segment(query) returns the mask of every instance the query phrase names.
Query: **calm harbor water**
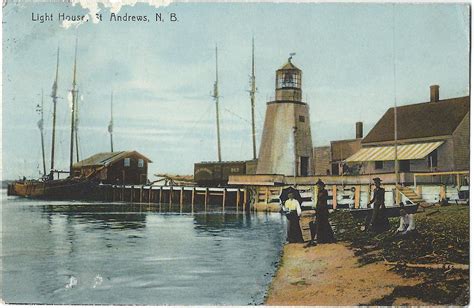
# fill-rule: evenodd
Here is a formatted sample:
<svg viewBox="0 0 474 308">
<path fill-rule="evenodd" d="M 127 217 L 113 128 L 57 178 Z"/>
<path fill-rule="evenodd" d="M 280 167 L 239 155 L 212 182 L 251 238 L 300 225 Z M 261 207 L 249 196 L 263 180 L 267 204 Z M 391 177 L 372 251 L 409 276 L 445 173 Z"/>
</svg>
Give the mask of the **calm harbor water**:
<svg viewBox="0 0 474 308">
<path fill-rule="evenodd" d="M 4 189 L 2 195 L 2 298 L 8 303 L 91 304 L 193 305 L 242 305 L 262 303 L 285 239 L 286 219 L 279 214 L 209 213 L 180 213 L 164 211 L 157 206 L 140 205 L 47 201 L 37 201 L 6 196 Z"/>
</svg>

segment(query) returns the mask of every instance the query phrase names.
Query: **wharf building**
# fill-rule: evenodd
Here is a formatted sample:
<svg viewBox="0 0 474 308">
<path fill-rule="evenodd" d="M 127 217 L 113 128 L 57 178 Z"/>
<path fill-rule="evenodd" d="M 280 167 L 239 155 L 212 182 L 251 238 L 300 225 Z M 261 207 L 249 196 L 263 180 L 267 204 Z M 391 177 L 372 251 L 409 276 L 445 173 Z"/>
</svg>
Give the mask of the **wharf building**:
<svg viewBox="0 0 474 308">
<path fill-rule="evenodd" d="M 142 154 L 136 151 L 118 151 L 116 152 L 104 152 L 95 154 L 85 159 L 73 164 L 73 173 L 75 177 L 88 177 L 92 176 L 98 181 L 104 184 L 123 185 L 145 185 L 148 181 L 148 164 L 152 161 Z"/>
<path fill-rule="evenodd" d="M 470 96 L 439 100 L 439 86 L 435 85 L 430 87 L 430 101 L 426 102 L 401 106 L 397 107 L 397 140 L 395 140 L 394 127 L 395 108 L 389 108 L 366 136 L 362 138 L 362 123 L 356 123 L 356 139 L 332 141 L 330 146 L 314 148 L 314 160 L 316 165 L 317 175 L 342 175 L 395 174 L 395 143 L 397 147 L 397 161 L 402 183 L 414 183 L 413 173 L 453 172 L 469 170 L 469 132 Z"/>
</svg>

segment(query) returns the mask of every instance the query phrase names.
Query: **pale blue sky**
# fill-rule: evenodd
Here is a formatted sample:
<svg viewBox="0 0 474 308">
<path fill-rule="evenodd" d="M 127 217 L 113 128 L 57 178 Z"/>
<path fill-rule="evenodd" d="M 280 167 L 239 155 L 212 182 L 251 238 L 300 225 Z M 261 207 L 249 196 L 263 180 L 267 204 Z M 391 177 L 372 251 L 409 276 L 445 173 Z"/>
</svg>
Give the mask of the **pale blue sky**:
<svg viewBox="0 0 474 308">
<path fill-rule="evenodd" d="M 125 23 L 104 21 L 99 24 L 87 23 L 78 27 L 78 82 L 80 94 L 80 150 L 83 157 L 110 149 L 107 130 L 111 89 L 115 94 L 115 150 L 139 150 L 153 161 L 149 169 L 150 175 L 158 172 L 192 174 L 194 162 L 216 160 L 215 115 L 211 92 L 214 80 L 214 46 L 219 46 L 222 155 L 224 160 L 249 160 L 252 155 L 249 96 L 247 92 L 251 60 L 251 37 L 255 36 L 257 88 L 257 119 L 258 146 L 263 123 L 267 98 L 273 95 L 275 70 L 285 62 L 290 52 L 296 52 L 293 62 L 303 71 L 303 96 L 310 106 L 313 141 L 314 146 L 328 145 L 330 140 L 354 138 L 356 121 L 363 121 L 365 134 L 394 102 L 394 50 L 396 73 L 396 97 L 399 105 L 429 101 L 429 84 L 440 84 L 440 99 L 469 95 L 469 7 L 465 4 L 266 4 L 219 4 L 176 3 L 162 9 L 142 4 L 122 8 L 119 14 L 146 14 L 152 18 L 155 12 L 176 12 L 180 21 L 176 23 Z M 58 12 L 77 14 L 86 12 L 82 8 L 56 4 L 10 4 L 4 9 L 3 40 L 3 163 L 4 178 L 13 179 L 23 175 L 36 178 L 41 168 L 41 153 L 35 106 L 40 101 L 41 88 L 45 91 L 47 167 L 49 166 L 51 131 L 51 100 L 48 96 L 54 77 L 56 46 L 61 45 L 59 90 L 62 97 L 58 104 L 57 168 L 67 169 L 69 164 L 69 120 L 67 92 L 71 87 L 74 44 L 76 29 L 64 29 L 57 21 L 41 24 L 31 22 L 31 13 Z M 395 49 L 392 43 L 395 30 Z"/>
</svg>

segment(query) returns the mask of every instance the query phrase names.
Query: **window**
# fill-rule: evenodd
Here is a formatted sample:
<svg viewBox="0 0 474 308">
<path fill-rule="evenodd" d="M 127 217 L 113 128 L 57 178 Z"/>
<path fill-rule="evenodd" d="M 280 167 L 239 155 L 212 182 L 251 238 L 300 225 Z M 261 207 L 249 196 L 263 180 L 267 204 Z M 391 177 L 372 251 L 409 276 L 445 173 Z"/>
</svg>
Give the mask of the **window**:
<svg viewBox="0 0 474 308">
<path fill-rule="evenodd" d="M 144 160 L 143 159 L 139 159 L 138 162 L 138 166 L 139 168 L 143 168 L 144 166 Z"/>
<path fill-rule="evenodd" d="M 402 172 L 409 172 L 410 170 L 410 160 L 400 160 L 399 163 L 399 170 Z"/>
<path fill-rule="evenodd" d="M 438 160 L 437 149 L 436 149 L 428 155 L 428 167 L 437 167 L 438 165 Z"/>
<path fill-rule="evenodd" d="M 299 118 L 299 122 L 305 122 L 305 117 L 300 115 Z"/>
<path fill-rule="evenodd" d="M 286 71 L 284 72 L 279 72 L 277 78 L 277 88 L 300 88 L 301 86 L 301 77 L 299 73 L 295 71 Z"/>
<path fill-rule="evenodd" d="M 124 161 L 124 167 L 129 167 L 130 165 L 130 158 L 125 158 Z"/>
<path fill-rule="evenodd" d="M 375 161 L 375 167 L 376 171 L 378 169 L 383 169 L 384 165 L 383 161 Z"/>
</svg>

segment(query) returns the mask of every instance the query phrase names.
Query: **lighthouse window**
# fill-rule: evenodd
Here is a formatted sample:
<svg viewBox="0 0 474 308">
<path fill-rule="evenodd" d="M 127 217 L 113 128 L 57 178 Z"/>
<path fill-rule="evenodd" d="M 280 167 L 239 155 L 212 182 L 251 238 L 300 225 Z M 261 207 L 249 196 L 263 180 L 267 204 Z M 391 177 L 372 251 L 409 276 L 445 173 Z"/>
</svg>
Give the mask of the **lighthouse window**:
<svg viewBox="0 0 474 308">
<path fill-rule="evenodd" d="M 290 73 L 286 73 L 284 79 L 284 86 L 293 86 L 294 81 L 293 80 L 293 75 Z"/>
<path fill-rule="evenodd" d="M 299 118 L 299 122 L 305 122 L 305 117 L 300 115 Z"/>
<path fill-rule="evenodd" d="M 277 87 L 280 88 L 290 87 L 291 88 L 296 88 L 300 87 L 300 80 L 301 76 L 296 73 L 292 72 L 284 72 L 278 74 Z"/>
<path fill-rule="evenodd" d="M 124 167 L 129 167 L 130 165 L 130 158 L 125 158 L 124 161 Z"/>
</svg>

